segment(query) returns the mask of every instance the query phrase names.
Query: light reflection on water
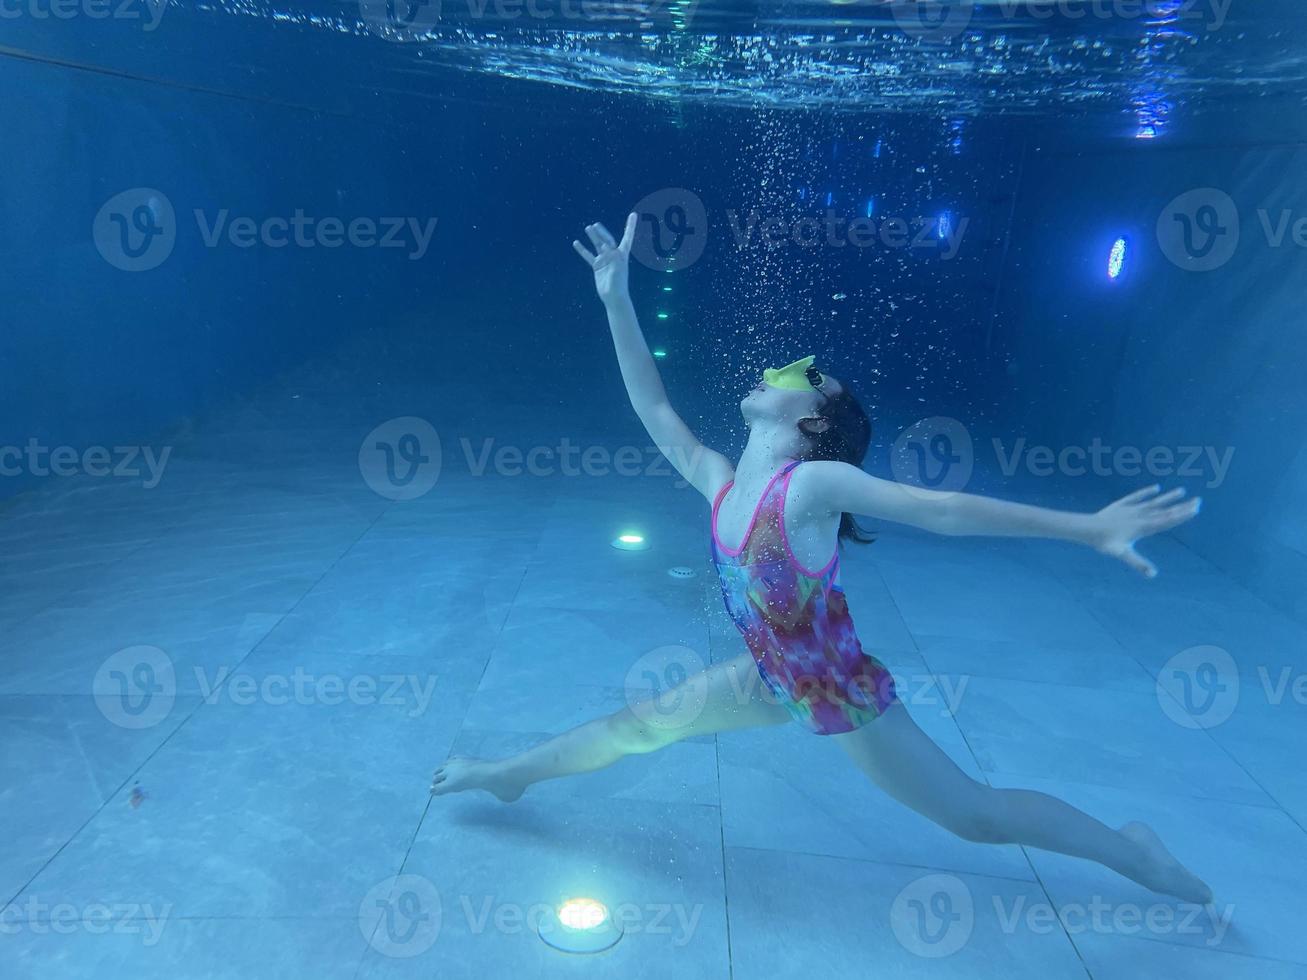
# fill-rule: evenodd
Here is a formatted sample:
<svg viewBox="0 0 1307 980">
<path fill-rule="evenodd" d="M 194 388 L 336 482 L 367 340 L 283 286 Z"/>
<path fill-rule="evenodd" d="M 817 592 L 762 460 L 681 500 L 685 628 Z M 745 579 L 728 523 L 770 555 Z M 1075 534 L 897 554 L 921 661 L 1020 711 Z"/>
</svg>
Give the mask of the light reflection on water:
<svg viewBox="0 0 1307 980">
<path fill-rule="evenodd" d="M 739 106 L 867 111 L 944 111 L 952 116 L 1110 112 L 1133 118 L 1134 136 L 1161 137 L 1178 105 L 1190 108 L 1280 94 L 1303 104 L 1305 56 L 1296 25 L 1217 0 L 1050 0 L 1039 7 L 1013 0 L 955 0 L 914 6 L 912 0 L 853 0 L 847 3 L 647 0 L 336 0 L 328 6 L 312 0 L 207 0 L 200 7 L 213 13 L 262 18 L 366 38 L 379 71 L 392 71 L 410 86 L 451 71 L 525 80 L 561 87 L 637 95 L 647 99 Z"/>
</svg>

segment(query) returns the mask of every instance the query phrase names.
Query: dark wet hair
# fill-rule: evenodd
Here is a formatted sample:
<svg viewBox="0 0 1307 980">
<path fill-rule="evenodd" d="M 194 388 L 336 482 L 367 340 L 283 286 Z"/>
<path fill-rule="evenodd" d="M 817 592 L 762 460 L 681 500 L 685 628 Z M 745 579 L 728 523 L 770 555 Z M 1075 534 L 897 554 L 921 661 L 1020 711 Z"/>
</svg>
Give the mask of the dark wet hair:
<svg viewBox="0 0 1307 980">
<path fill-rule="evenodd" d="M 810 439 L 811 447 L 799 457 L 806 460 L 825 460 L 845 462 L 861 468 L 871 441 L 872 427 L 869 417 L 846 385 L 837 395 L 829 397 L 819 409 L 818 416 L 827 420 L 829 424 L 823 432 L 810 432 L 800 424 L 801 431 Z M 850 540 L 860 543 L 869 543 L 875 540 L 874 535 L 867 532 L 857 523 L 852 514 L 846 512 L 841 515 L 838 533 L 840 543 Z"/>
</svg>

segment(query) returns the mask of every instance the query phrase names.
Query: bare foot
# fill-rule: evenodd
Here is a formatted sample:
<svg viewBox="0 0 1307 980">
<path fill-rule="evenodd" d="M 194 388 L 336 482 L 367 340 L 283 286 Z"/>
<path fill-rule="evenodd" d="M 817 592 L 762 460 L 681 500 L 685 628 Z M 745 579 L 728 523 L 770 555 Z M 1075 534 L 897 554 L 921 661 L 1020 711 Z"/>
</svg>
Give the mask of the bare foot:
<svg viewBox="0 0 1307 980">
<path fill-rule="evenodd" d="M 509 776 L 499 763 L 467 758 L 451 758 L 434 772 L 431 788 L 431 795 L 443 795 L 473 789 L 482 789 L 492 793 L 504 802 L 513 802 L 522 795 L 525 785 Z"/>
<path fill-rule="evenodd" d="M 1119 831 L 1125 837 L 1141 846 L 1143 855 L 1135 874 L 1130 875 L 1133 879 L 1157 892 L 1178 897 L 1184 901 L 1202 904 L 1210 903 L 1214 898 L 1209 886 L 1186 868 L 1171 854 L 1154 831 L 1148 825 L 1138 822 L 1131 822 L 1122 826 Z"/>
</svg>

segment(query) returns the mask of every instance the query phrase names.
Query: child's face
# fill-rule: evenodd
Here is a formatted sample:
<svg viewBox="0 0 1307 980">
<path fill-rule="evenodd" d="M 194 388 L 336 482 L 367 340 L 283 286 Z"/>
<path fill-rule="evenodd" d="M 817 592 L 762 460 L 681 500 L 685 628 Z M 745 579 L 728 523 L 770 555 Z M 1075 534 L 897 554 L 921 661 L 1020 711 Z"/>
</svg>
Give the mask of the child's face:
<svg viewBox="0 0 1307 980">
<path fill-rule="evenodd" d="M 835 378 L 822 374 L 825 381 L 822 392 L 812 389 L 805 391 L 776 387 L 760 379 L 757 385 L 747 393 L 741 403 L 741 411 L 747 421 L 752 422 L 764 419 L 788 425 L 795 424 L 801 419 L 815 417 L 827 400 L 842 391 L 842 386 Z"/>
</svg>

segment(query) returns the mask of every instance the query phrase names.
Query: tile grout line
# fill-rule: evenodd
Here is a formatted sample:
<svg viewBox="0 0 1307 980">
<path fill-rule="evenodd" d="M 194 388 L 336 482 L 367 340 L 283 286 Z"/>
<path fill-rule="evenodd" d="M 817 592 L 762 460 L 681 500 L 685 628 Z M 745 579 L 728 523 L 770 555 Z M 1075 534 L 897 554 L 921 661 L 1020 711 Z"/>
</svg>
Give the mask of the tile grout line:
<svg viewBox="0 0 1307 980">
<path fill-rule="evenodd" d="M 199 702 L 149 754 L 125 778 L 69 837 L 64 843 L 60 845 L 0 908 L 0 914 L 7 910 L 80 835 L 98 816 L 106 810 L 110 803 L 204 707 L 207 699 L 201 696 Z M 281 624 L 326 577 L 367 533 L 372 530 L 393 505 L 384 508 L 368 525 L 323 571 L 301 595 L 277 620 L 236 664 L 236 669 L 243 665 Z M 235 672 L 234 668 L 232 673 L 215 687 L 209 697 L 215 696 Z"/>
<path fill-rule="evenodd" d="M 981 774 L 985 785 L 996 790 L 990 779 L 990 775 L 981 764 L 970 739 L 950 707 L 949 714 L 951 719 L 978 770 Z M 1051 908 L 1057 906 L 1032 859 L 1026 846 L 1022 844 L 1017 844 L 1027 866 L 1034 877 L 1034 881 Z M 925 653 L 921 648 L 916 635 L 907 624 L 886 582 L 886 589 L 912 639 L 918 654 L 926 666 L 928 675 L 934 676 L 935 672 Z M 1088 977 L 1092 978 L 1092 974 L 1079 949 L 1059 916 L 1059 927 Z"/>
<path fill-rule="evenodd" d="M 1210 742 L 1244 774 L 1252 784 L 1258 788 L 1274 806 L 1265 808 L 1278 810 L 1294 825 L 1307 834 L 1307 829 L 1245 766 L 1235 755 L 1212 734 L 1212 729 L 1200 726 L 1200 729 Z M 1089 614 L 1112 638 L 1123 654 L 1139 665 L 1140 669 L 1157 682 L 1157 676 L 1119 641 L 1105 620 L 1087 605 L 1080 603 Z M 1225 572 L 1171 535 L 1166 537 L 1178 543 L 1196 557 L 1217 569 L 1222 577 L 1238 587 L 1243 588 Z M 1062 587 L 1074 598 L 1074 593 L 1063 578 L 1054 571 Z M 1261 597 L 1244 588 L 1244 590 L 1270 608 Z M 1177 705 L 1182 711 L 1187 709 L 1176 700 Z M 1165 691 L 1168 697 L 1175 698 L 1169 691 Z M 1198 799 L 1217 799 L 1208 797 L 1194 797 Z M 1261 806 L 1261 804 L 1241 804 Z M 1228 803 L 1233 801 L 1219 800 Z"/>
<path fill-rule="evenodd" d="M 535 548 L 525 563 L 512 598 L 493 638 L 479 677 L 470 690 L 457 728 L 454 733 L 451 748 L 463 731 L 472 701 L 481 687 L 495 648 L 516 605 L 529 570 L 532 558 L 539 553 L 540 540 L 537 536 Z M 404 874 L 414 847 L 433 805 L 434 798 L 430 793 L 414 828 L 395 876 Z M 368 950 L 372 948 L 372 939 L 381 923 L 380 918 L 368 938 L 353 976 L 357 980 L 361 975 L 367 961 Z"/>
</svg>

